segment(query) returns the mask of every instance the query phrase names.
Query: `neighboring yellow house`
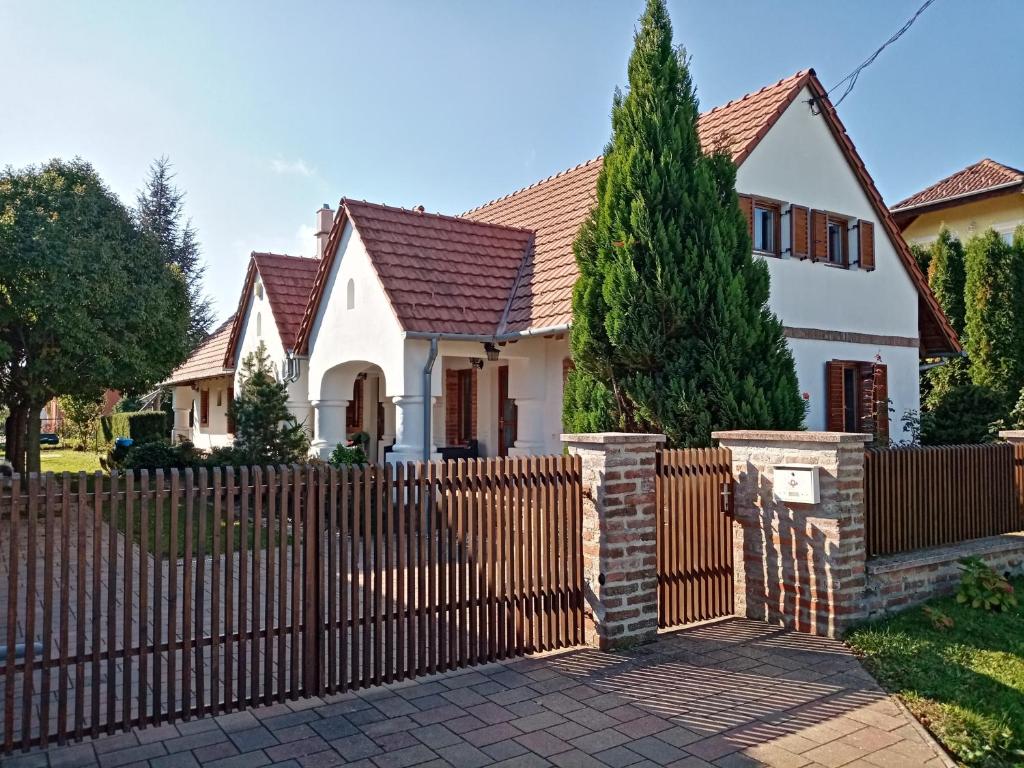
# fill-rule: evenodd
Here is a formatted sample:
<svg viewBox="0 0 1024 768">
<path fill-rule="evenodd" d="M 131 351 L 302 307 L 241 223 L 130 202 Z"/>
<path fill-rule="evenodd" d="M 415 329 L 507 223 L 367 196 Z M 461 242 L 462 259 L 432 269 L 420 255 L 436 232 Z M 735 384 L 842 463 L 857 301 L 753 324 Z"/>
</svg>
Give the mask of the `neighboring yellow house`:
<svg viewBox="0 0 1024 768">
<path fill-rule="evenodd" d="M 1016 227 L 1024 222 L 1024 172 L 986 158 L 893 205 L 890 210 L 908 243 L 926 245 L 934 240 L 944 225 L 964 243 L 975 234 L 992 228 L 1010 242 Z"/>
</svg>

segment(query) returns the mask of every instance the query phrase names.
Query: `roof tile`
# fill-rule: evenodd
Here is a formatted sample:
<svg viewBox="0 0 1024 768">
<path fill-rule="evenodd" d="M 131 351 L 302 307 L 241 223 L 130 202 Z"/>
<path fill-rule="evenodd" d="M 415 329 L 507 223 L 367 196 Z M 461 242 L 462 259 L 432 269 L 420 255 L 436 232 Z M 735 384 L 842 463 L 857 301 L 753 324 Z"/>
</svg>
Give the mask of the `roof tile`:
<svg viewBox="0 0 1024 768">
<path fill-rule="evenodd" d="M 572 246 L 577 232 L 596 202 L 596 182 L 603 159 L 599 157 L 465 213 L 470 219 L 531 229 L 535 232 L 535 245 L 511 304 L 506 327 L 499 329 L 500 333 L 569 325 L 571 318 L 571 293 L 578 273 Z M 748 155 L 807 81 L 811 70 L 805 70 L 765 88 L 702 114 L 698 124 L 698 134 L 705 151 L 727 151 L 738 165 Z"/>
<path fill-rule="evenodd" d="M 342 204 L 372 259 L 385 291 L 403 328 L 408 331 L 477 334 L 493 334 L 502 318 L 517 276 L 532 239 L 532 232 L 511 227 L 345 199 Z"/>
<path fill-rule="evenodd" d="M 1024 184 L 1024 171 L 1007 166 L 986 158 L 939 181 L 892 206 L 891 211 L 896 212 L 910 208 L 916 208 L 982 193 L 995 188 L 1015 184 Z"/>
<path fill-rule="evenodd" d="M 209 335 L 183 364 L 176 368 L 165 383 L 170 384 L 184 384 L 193 381 L 231 374 L 233 369 L 224 367 L 224 358 L 228 345 L 235 315 L 232 315 Z"/>
</svg>

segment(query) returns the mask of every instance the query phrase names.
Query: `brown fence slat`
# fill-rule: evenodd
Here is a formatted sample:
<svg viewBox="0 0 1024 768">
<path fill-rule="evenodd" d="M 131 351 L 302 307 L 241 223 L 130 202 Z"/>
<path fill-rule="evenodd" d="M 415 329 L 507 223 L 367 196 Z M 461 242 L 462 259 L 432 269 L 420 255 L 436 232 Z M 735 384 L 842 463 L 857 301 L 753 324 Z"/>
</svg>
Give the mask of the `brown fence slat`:
<svg viewBox="0 0 1024 768">
<path fill-rule="evenodd" d="M 865 453 L 865 494 L 866 536 L 870 556 L 887 555 L 1021 530 L 1024 522 L 1024 447 L 1000 443 L 987 445 L 964 445 L 924 447 L 870 448 Z"/>
<path fill-rule="evenodd" d="M 660 451 L 656 461 L 656 484 L 657 567 L 659 598 L 658 622 L 661 627 L 671 626 L 730 615 L 733 611 L 733 574 L 732 521 L 724 506 L 724 499 L 729 498 L 732 484 L 731 459 L 727 449 L 668 449 Z"/>
<path fill-rule="evenodd" d="M 230 711 L 256 704 L 371 685 L 503 658 L 528 650 L 561 648 L 582 640 L 582 491 L 578 457 L 535 457 L 327 469 L 313 467 L 185 469 L 138 473 L 16 477 L 0 491 L 0 516 L 10 519 L 5 553 L 11 573 L 0 589 L 0 610 L 5 610 L 7 645 L 27 644 L 23 659 L 10 655 L 3 667 L 3 751 Z"/>
</svg>

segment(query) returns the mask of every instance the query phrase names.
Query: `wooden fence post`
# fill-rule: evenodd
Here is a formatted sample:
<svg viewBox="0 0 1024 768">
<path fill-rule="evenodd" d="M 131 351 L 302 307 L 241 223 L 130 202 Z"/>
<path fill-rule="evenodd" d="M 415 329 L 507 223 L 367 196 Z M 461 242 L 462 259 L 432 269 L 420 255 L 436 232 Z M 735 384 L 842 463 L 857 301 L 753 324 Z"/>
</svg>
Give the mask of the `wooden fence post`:
<svg viewBox="0 0 1024 768">
<path fill-rule="evenodd" d="M 561 439 L 568 445 L 569 453 L 581 457 L 583 496 L 583 571 L 585 602 L 584 641 L 605 651 L 654 640 L 658 625 L 655 482 L 656 478 L 656 450 L 666 437 L 655 434 L 596 433 L 592 434 L 562 434 Z"/>
</svg>

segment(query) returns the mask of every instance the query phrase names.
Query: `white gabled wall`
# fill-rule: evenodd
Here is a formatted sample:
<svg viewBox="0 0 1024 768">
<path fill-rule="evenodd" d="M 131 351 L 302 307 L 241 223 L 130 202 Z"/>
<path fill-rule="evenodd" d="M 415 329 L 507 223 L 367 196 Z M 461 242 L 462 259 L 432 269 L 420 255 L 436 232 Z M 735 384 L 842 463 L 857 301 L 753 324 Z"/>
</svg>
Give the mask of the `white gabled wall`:
<svg viewBox="0 0 1024 768">
<path fill-rule="evenodd" d="M 351 224 L 347 222 L 310 332 L 308 366 L 308 399 L 312 401 L 344 395 L 329 392 L 330 380 L 324 377 L 336 366 L 359 361 L 378 365 L 385 373 L 387 395 L 407 394 L 403 378 L 405 367 L 405 345 L 402 331 L 360 237 Z M 349 309 L 349 280 L 353 289 L 353 307 Z M 419 394 L 419 382 L 414 382 L 415 387 L 409 394 Z"/>
<path fill-rule="evenodd" d="M 807 102 L 812 93 L 804 88 L 737 171 L 737 189 L 742 193 L 796 204 L 874 223 L 876 270 L 868 271 L 853 267 L 845 269 L 787 257 L 765 258 L 771 277 L 770 306 L 785 326 L 911 338 L 918 338 L 918 298 L 916 289 L 867 195 L 822 116 L 813 114 Z M 832 359 L 873 361 L 878 353 L 888 368 L 888 385 L 894 409 L 889 427 L 894 440 L 902 436 L 899 420 L 905 408 L 919 408 L 918 349 L 790 339 L 802 390 L 811 396 L 806 426 L 812 430 L 825 428 L 825 361 Z M 782 217 L 783 249 L 789 247 L 789 215 Z M 857 258 L 856 233 L 851 231 L 848 245 L 852 260 Z"/>
</svg>

